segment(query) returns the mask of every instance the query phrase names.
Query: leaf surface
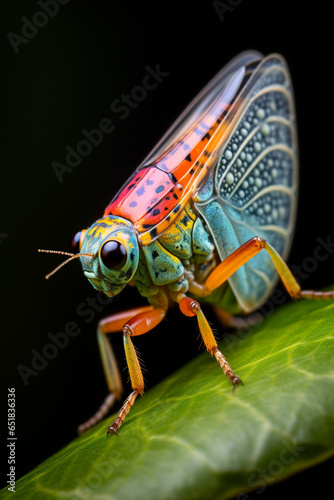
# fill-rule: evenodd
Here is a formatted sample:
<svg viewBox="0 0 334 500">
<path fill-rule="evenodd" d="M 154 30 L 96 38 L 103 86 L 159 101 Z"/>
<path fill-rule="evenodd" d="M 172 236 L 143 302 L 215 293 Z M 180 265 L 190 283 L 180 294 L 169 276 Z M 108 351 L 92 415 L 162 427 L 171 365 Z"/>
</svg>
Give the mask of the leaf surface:
<svg viewBox="0 0 334 500">
<path fill-rule="evenodd" d="M 206 352 L 202 354 L 154 388 L 136 402 L 120 432 L 120 437 L 112 436 L 106 439 L 106 430 L 111 417 L 67 446 L 16 483 L 17 498 L 31 499 L 55 499 L 59 498 L 104 500 L 197 499 L 226 499 L 253 489 L 263 488 L 333 455 L 334 445 L 334 344 L 333 325 L 334 303 L 327 301 L 305 301 L 284 305 L 259 325 L 226 338 L 219 346 L 244 384 L 234 391 L 218 365 Z"/>
</svg>

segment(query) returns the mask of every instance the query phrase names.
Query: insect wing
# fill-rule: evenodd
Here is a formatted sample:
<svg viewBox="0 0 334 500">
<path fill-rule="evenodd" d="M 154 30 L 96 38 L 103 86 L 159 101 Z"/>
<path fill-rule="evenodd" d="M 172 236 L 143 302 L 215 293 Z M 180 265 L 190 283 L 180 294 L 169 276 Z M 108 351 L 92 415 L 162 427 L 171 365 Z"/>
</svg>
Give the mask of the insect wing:
<svg viewBox="0 0 334 500">
<path fill-rule="evenodd" d="M 294 228 L 297 194 L 297 143 L 293 95 L 289 74 L 285 61 L 279 55 L 271 55 L 261 61 L 255 68 L 234 106 L 235 110 L 227 140 L 219 152 L 219 159 L 214 170 L 204 186 L 194 199 L 196 208 L 201 214 L 210 230 L 221 260 L 223 260 L 242 244 L 254 236 L 264 237 L 285 259 L 290 247 Z M 276 283 L 277 273 L 269 256 L 265 252 L 261 252 L 230 277 L 229 282 L 245 313 L 258 308 L 271 293 Z"/>
<path fill-rule="evenodd" d="M 218 72 L 215 76 L 190 103 L 183 112 L 168 130 L 150 153 L 139 166 L 138 169 L 144 168 L 147 165 L 154 163 L 168 151 L 172 150 L 176 145 L 180 143 L 183 137 L 197 126 L 203 117 L 208 114 L 208 110 L 213 109 L 215 114 L 219 117 L 219 103 L 226 102 L 226 88 L 233 78 L 236 75 L 252 61 L 258 61 L 264 57 L 261 53 L 254 51 L 247 51 L 240 54 L 234 58 Z M 186 156 L 189 152 L 187 147 L 183 147 Z"/>
<path fill-rule="evenodd" d="M 170 225 L 187 202 L 192 197 L 215 163 L 217 154 L 228 125 L 224 118 L 229 112 L 233 100 L 238 96 L 248 77 L 245 76 L 248 65 L 253 62 L 258 64 L 262 57 L 258 52 L 244 52 L 234 59 L 218 74 L 192 102 L 146 159 L 142 163 L 108 206 L 104 215 L 112 213 L 126 218 L 132 221 L 138 233 L 138 237 L 142 245 L 146 245 L 161 235 L 166 228 Z"/>
</svg>

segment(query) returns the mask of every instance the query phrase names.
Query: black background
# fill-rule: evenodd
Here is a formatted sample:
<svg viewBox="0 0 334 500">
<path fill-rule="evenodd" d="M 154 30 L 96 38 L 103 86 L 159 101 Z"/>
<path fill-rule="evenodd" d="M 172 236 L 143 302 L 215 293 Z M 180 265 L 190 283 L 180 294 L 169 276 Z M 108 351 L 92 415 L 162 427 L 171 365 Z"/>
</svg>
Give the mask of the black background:
<svg viewBox="0 0 334 500">
<path fill-rule="evenodd" d="M 288 263 L 301 264 L 306 257 L 312 256 L 319 236 L 325 239 L 332 231 L 332 160 L 329 154 L 332 132 L 329 117 L 332 111 L 332 90 L 329 71 L 332 64 L 330 15 L 324 3 L 292 6 L 287 2 L 250 1 L 230 2 L 234 6 L 221 20 L 212 2 L 155 2 L 118 3 L 99 0 L 72 1 L 59 7 L 59 12 L 25 44 L 20 44 L 16 55 L 7 37 L 9 31 L 21 36 L 24 15 L 30 20 L 40 8 L 36 1 L 16 0 L 2 7 L 3 103 L 2 107 L 1 220 L 0 232 L 7 235 L 0 240 L 3 315 L 1 339 L 1 414 L 6 416 L 7 387 L 15 387 L 17 396 L 17 467 L 18 478 L 76 437 L 76 427 L 96 410 L 106 394 L 106 386 L 99 358 L 95 335 L 97 321 L 107 314 L 145 303 L 135 290 L 127 290 L 88 322 L 76 312 L 78 305 L 97 295 L 83 275 L 79 263 L 71 263 L 48 282 L 43 276 L 62 261 L 62 257 L 37 254 L 37 248 L 70 250 L 70 239 L 77 230 L 85 228 L 102 215 L 104 208 L 122 184 L 201 88 L 234 56 L 246 49 L 281 53 L 289 64 L 295 91 L 300 149 L 300 192 L 296 234 Z M 135 341 L 145 361 L 147 389 L 198 353 L 197 332 L 175 309 L 159 329 Z M 84 138 L 81 131 L 95 129 L 102 118 L 112 118 L 116 128 L 60 183 L 51 166 L 52 161 L 64 162 L 66 145 L 74 147 Z M 25 386 L 16 369 L 19 364 L 30 366 L 33 348 L 40 352 L 49 341 L 47 334 L 63 331 L 69 321 L 77 322 L 81 331 L 54 360 Z M 148 65 L 154 69 L 158 64 L 169 75 L 123 120 L 110 110 L 111 103 L 142 83 Z M 323 490 L 331 461 L 265 490 L 261 498 L 291 493 L 291 488 L 298 488 L 299 496 L 309 498 L 311 485 Z M 307 288 L 321 288 L 333 282 L 333 257 L 329 257 L 304 283 Z M 121 333 L 112 340 L 121 365 L 125 367 Z M 5 422 L 1 434 L 5 434 Z"/>
</svg>

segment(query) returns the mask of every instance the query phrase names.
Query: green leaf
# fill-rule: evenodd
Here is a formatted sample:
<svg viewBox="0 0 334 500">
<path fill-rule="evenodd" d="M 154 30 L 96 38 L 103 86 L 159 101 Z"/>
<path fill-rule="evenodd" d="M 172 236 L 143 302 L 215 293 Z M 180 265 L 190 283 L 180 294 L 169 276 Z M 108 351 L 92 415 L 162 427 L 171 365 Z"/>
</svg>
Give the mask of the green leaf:
<svg viewBox="0 0 334 500">
<path fill-rule="evenodd" d="M 334 445 L 334 382 L 333 301 L 304 301 L 286 305 L 247 332 L 228 337 L 220 346 L 235 371 L 245 382 L 234 391 L 215 361 L 205 352 L 137 401 L 120 432 L 120 437 L 112 436 L 107 439 L 106 430 L 110 418 L 70 444 L 16 483 L 17 498 L 46 499 L 50 498 L 139 500 L 162 499 L 223 499 L 272 484 L 333 455 Z"/>
</svg>

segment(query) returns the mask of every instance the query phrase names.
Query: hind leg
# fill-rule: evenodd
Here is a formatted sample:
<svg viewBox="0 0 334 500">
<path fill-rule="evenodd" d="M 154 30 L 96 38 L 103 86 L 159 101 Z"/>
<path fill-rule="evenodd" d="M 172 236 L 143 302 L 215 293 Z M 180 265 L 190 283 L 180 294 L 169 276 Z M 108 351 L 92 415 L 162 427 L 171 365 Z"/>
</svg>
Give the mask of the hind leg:
<svg viewBox="0 0 334 500">
<path fill-rule="evenodd" d="M 260 237 L 253 237 L 241 246 L 220 263 L 208 277 L 203 288 L 206 295 L 210 294 L 212 290 L 216 289 L 223 283 L 235 272 L 243 265 L 262 250 L 266 250 L 271 258 L 288 293 L 294 299 L 299 299 L 301 298 L 315 300 L 330 299 L 334 299 L 334 291 L 325 291 L 301 290 L 301 288 L 295 279 L 292 273 L 282 258 L 274 248 L 264 239 Z"/>
</svg>

